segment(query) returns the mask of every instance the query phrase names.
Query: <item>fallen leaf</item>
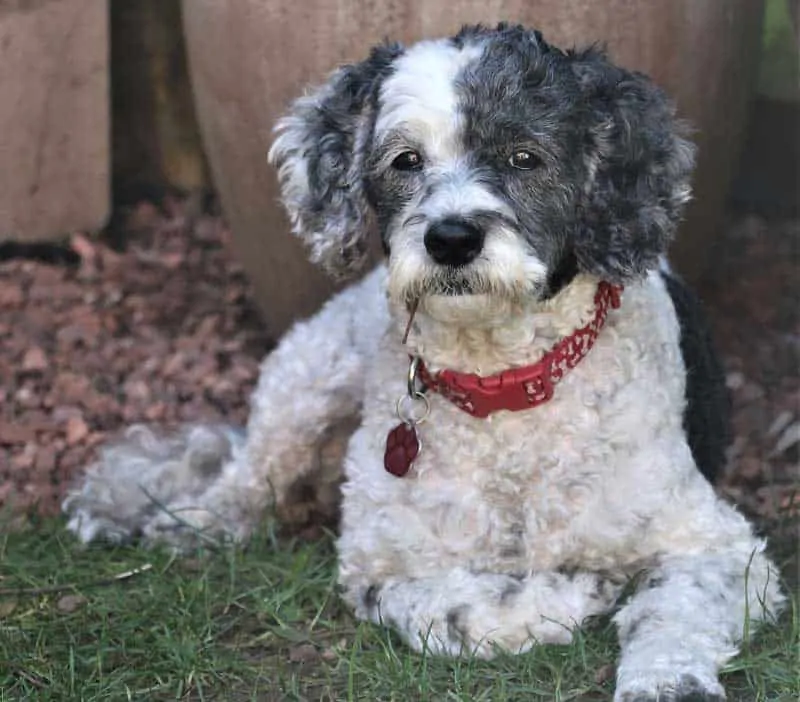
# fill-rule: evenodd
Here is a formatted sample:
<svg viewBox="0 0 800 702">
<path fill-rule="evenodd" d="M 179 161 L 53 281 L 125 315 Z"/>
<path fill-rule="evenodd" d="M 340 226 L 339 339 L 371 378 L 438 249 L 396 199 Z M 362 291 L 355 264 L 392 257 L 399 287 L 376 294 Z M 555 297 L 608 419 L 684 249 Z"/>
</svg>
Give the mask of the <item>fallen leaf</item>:
<svg viewBox="0 0 800 702">
<path fill-rule="evenodd" d="M 85 236 L 79 233 L 74 233 L 70 239 L 70 246 L 84 261 L 89 262 L 93 261 L 96 257 L 96 250 L 94 244 Z"/>
<path fill-rule="evenodd" d="M 602 684 L 614 678 L 615 671 L 615 666 L 612 664 L 605 664 L 595 671 L 594 680 L 596 684 Z"/>
<path fill-rule="evenodd" d="M 0 444 L 24 444 L 33 441 L 36 435 L 36 431 L 34 427 L 30 425 L 17 422 L 8 422 L 0 421 Z"/>
<path fill-rule="evenodd" d="M 0 308 L 11 309 L 19 306 L 23 303 L 25 298 L 22 290 L 20 286 L 6 281 L 0 281 Z"/>
<path fill-rule="evenodd" d="M 68 419 L 66 423 L 66 439 L 68 445 L 73 446 L 84 440 L 89 435 L 89 428 L 83 418 L 78 416 L 73 416 Z"/>
<path fill-rule="evenodd" d="M 319 650 L 313 644 L 305 643 L 292 647 L 289 652 L 289 661 L 295 663 L 306 663 L 315 661 L 320 659 L 321 657 Z"/>
<path fill-rule="evenodd" d="M 66 614 L 73 613 L 87 602 L 87 598 L 79 594 L 66 594 L 59 598 L 56 604 L 56 607 L 59 612 Z"/>
<path fill-rule="evenodd" d="M 44 351 L 39 346 L 33 346 L 26 351 L 23 357 L 21 366 L 24 371 L 32 372 L 45 371 L 48 367 L 48 360 Z"/>
<path fill-rule="evenodd" d="M 54 445 L 43 444 L 36 449 L 36 457 L 34 463 L 35 469 L 41 473 L 43 479 L 55 468 L 57 457 L 57 449 Z"/>
<path fill-rule="evenodd" d="M 793 413 L 789 411 L 785 410 L 779 414 L 772 423 L 767 431 L 767 436 L 773 437 L 779 434 L 789 425 L 793 418 Z"/>
<path fill-rule="evenodd" d="M 763 472 L 764 462 L 761 458 L 754 456 L 744 456 L 738 462 L 738 468 L 737 472 L 740 477 L 748 480 L 752 480 L 758 477 Z"/>
<path fill-rule="evenodd" d="M 199 558 L 185 558 L 180 561 L 181 568 L 189 572 L 201 572 L 206 568 L 207 564 L 206 560 Z"/>
<path fill-rule="evenodd" d="M 326 648 L 321 652 L 320 657 L 322 659 L 329 662 L 336 660 L 338 656 L 337 651 L 333 648 Z"/>
<path fill-rule="evenodd" d="M 795 422 L 784 430 L 774 447 L 770 453 L 770 457 L 779 455 L 786 451 L 791 447 L 800 442 L 800 422 Z"/>
<path fill-rule="evenodd" d="M 800 507 L 800 494 L 793 492 L 782 497 L 779 505 L 780 511 L 792 513 L 796 512 Z"/>
<path fill-rule="evenodd" d="M 726 383 L 727 387 L 731 390 L 738 390 L 744 385 L 745 381 L 745 376 L 740 372 L 736 371 L 727 374 L 726 379 Z"/>
</svg>

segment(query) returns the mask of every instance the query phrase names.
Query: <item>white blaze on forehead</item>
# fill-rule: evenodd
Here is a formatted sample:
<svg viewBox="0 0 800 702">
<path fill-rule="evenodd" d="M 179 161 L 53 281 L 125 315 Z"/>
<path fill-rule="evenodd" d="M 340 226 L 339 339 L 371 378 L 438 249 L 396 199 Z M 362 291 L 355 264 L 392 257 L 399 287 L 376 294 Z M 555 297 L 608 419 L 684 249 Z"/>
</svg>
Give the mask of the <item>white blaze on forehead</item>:
<svg viewBox="0 0 800 702">
<path fill-rule="evenodd" d="M 516 220 L 516 216 L 512 208 L 504 201 L 489 191 L 486 186 L 475 181 L 469 171 L 463 170 L 455 173 L 435 189 L 434 193 L 419 206 L 419 210 L 430 222 L 450 216 L 457 217 L 477 211 L 487 211 L 502 215 L 511 220 Z"/>
<path fill-rule="evenodd" d="M 389 133 L 398 129 L 418 140 L 425 149 L 427 158 L 443 158 L 455 156 L 458 151 L 460 124 L 455 81 L 466 66 L 479 58 L 483 50 L 480 45 L 468 45 L 461 49 L 447 40 L 422 41 L 413 46 L 395 62 L 394 71 L 383 83 L 380 94 L 381 106 L 375 129 L 376 137 L 381 140 Z"/>
</svg>

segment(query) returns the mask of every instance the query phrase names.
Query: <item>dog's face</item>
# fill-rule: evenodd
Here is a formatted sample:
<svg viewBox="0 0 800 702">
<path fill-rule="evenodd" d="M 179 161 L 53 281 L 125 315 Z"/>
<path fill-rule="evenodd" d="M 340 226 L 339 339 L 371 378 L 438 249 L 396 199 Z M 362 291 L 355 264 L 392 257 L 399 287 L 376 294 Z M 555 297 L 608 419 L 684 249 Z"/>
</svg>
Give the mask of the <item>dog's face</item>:
<svg viewBox="0 0 800 702">
<path fill-rule="evenodd" d="M 477 296 L 509 299 L 550 297 L 582 270 L 621 283 L 654 267 L 667 246 L 688 196 L 693 149 L 681 136 L 669 102 L 645 77 L 612 66 L 599 51 L 563 52 L 546 45 L 539 33 L 502 25 L 494 30 L 470 26 L 451 39 L 423 42 L 406 49 L 396 46 L 377 47 L 365 62 L 338 70 L 322 88 L 296 102 L 291 114 L 280 122 L 271 158 L 278 164 L 283 196 L 296 232 L 311 245 L 312 257 L 335 272 L 350 271 L 362 263 L 369 233 L 380 235 L 389 263 L 389 291 L 399 302 L 434 295 L 463 300 Z"/>
</svg>

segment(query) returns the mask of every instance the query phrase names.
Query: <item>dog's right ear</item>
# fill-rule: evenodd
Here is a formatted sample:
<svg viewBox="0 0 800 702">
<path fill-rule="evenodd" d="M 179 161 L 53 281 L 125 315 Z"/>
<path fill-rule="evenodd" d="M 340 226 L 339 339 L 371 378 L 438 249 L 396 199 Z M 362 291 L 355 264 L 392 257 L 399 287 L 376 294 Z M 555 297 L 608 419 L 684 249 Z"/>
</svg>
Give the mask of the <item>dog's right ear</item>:
<svg viewBox="0 0 800 702">
<path fill-rule="evenodd" d="M 404 51 L 398 44 L 375 47 L 366 60 L 358 64 L 344 66 L 332 74 L 327 82 L 294 102 L 289 112 L 275 127 L 277 136 L 269 152 L 269 161 L 277 166 L 282 199 L 290 218 L 293 232 L 309 246 L 311 261 L 321 264 L 333 276 L 342 277 L 360 270 L 367 257 L 367 235 L 371 226 L 371 212 L 364 193 L 363 178 L 363 161 L 375 99 L 381 82 L 390 72 L 393 61 Z"/>
<path fill-rule="evenodd" d="M 691 179 L 694 162 L 694 147 L 688 139 L 689 129 L 676 115 L 674 104 L 654 82 L 642 74 L 629 71 L 612 64 L 601 49 L 592 48 L 568 55 L 586 101 L 589 124 L 587 131 L 587 166 L 591 163 L 574 250 L 582 269 L 602 277 L 611 282 L 624 283 L 655 269 L 675 234 L 686 204 L 691 197 Z"/>
</svg>

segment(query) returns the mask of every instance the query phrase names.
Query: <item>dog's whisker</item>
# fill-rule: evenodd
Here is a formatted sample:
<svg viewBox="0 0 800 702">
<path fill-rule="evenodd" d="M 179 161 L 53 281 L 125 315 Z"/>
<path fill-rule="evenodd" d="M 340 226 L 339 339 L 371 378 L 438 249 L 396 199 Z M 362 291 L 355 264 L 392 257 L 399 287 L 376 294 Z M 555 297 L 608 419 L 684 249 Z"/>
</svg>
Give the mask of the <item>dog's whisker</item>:
<svg viewBox="0 0 800 702">
<path fill-rule="evenodd" d="M 419 305 L 419 297 L 415 297 L 409 306 L 409 317 L 402 339 L 402 344 L 404 345 L 407 343 L 409 334 Z"/>
</svg>

